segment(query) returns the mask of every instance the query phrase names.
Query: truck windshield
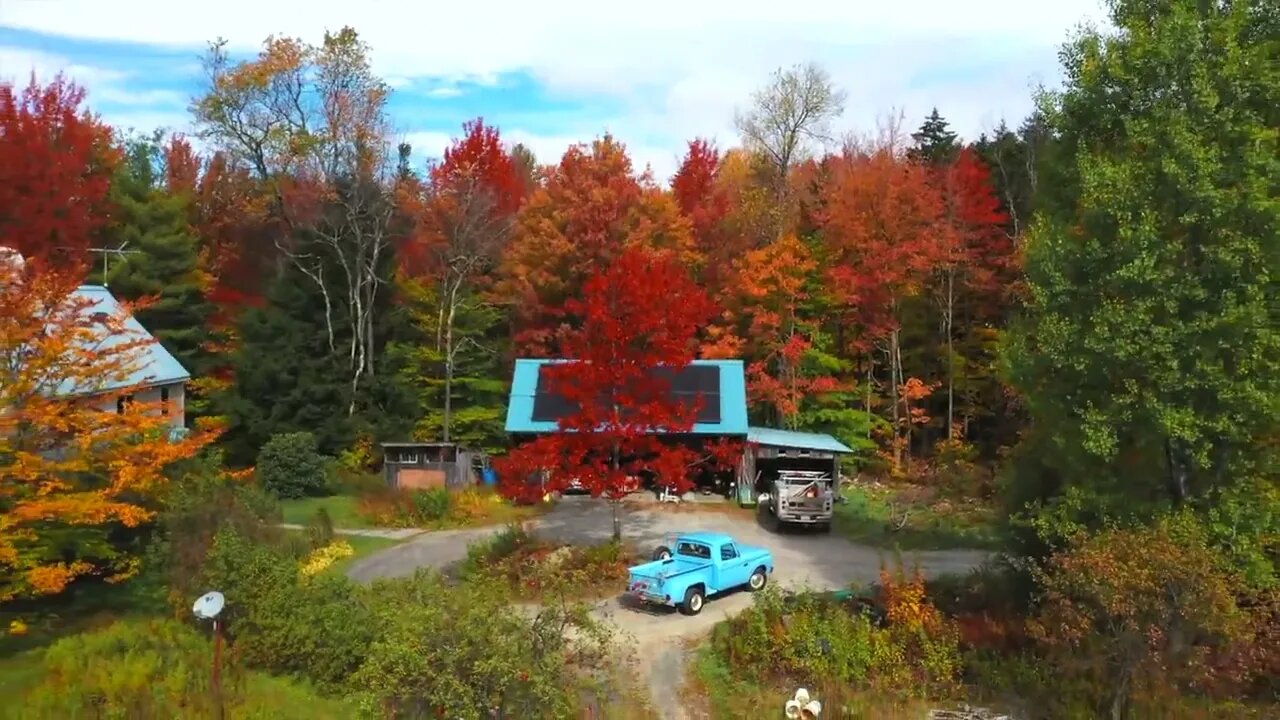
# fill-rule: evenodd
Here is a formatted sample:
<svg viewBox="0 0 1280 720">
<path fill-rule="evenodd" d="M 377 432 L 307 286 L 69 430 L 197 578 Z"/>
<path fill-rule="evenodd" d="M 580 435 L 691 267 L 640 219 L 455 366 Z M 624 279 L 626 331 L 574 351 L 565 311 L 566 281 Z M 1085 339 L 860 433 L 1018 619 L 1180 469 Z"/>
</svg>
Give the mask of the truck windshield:
<svg viewBox="0 0 1280 720">
<path fill-rule="evenodd" d="M 711 552 L 709 547 L 698 543 L 686 542 L 680 542 L 677 547 L 677 554 L 683 556 L 696 559 L 709 560 L 711 557 Z"/>
</svg>

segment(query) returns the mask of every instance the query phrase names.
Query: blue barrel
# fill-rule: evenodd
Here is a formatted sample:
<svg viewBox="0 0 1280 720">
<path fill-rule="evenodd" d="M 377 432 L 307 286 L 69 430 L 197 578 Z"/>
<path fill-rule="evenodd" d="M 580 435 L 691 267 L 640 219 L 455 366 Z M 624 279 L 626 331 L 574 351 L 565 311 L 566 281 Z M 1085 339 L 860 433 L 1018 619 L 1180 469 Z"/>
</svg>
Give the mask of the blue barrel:
<svg viewBox="0 0 1280 720">
<path fill-rule="evenodd" d="M 488 486 L 495 486 L 497 483 L 497 476 L 496 471 L 492 468 L 485 468 L 482 472 L 482 479 L 484 484 Z"/>
</svg>

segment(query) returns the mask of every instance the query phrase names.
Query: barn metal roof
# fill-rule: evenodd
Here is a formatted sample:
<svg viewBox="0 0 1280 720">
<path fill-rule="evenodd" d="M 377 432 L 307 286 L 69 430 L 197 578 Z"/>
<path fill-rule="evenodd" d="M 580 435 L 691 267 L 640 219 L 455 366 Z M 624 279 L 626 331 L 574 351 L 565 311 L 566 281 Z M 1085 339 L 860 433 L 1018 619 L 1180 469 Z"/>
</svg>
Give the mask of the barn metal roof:
<svg viewBox="0 0 1280 720">
<path fill-rule="evenodd" d="M 158 385 L 189 381 L 191 376 L 181 363 L 158 342 L 151 342 L 140 349 L 141 356 L 137 368 L 130 376 L 119 381 L 108 381 L 89 387 L 77 385 L 71 380 L 65 380 L 56 390 L 57 395 L 73 395 L 102 392 L 139 385 Z M 121 311 L 121 305 L 105 286 L 85 285 L 80 287 L 72 294 L 73 298 L 92 301 L 83 312 L 88 317 L 101 312 L 113 317 Z M 130 333 L 104 336 L 96 347 L 104 349 L 141 339 L 154 339 L 131 314 L 124 323 Z"/>
<path fill-rule="evenodd" d="M 692 364 L 696 366 L 712 366 L 720 368 L 720 386 L 719 391 L 720 405 L 719 422 L 696 423 L 691 433 L 697 435 L 727 435 L 746 436 L 748 429 L 745 374 L 743 362 L 739 360 L 695 360 Z M 515 365 L 505 428 L 508 433 L 544 434 L 558 431 L 557 421 L 538 421 L 533 419 L 535 398 L 540 368 L 546 364 L 566 361 L 555 359 L 536 359 L 524 358 L 515 360 Z"/>
<path fill-rule="evenodd" d="M 769 446 L 830 452 L 834 453 L 851 454 L 853 450 L 832 436 L 827 434 L 802 432 L 753 426 L 748 429 L 748 442 Z"/>
</svg>

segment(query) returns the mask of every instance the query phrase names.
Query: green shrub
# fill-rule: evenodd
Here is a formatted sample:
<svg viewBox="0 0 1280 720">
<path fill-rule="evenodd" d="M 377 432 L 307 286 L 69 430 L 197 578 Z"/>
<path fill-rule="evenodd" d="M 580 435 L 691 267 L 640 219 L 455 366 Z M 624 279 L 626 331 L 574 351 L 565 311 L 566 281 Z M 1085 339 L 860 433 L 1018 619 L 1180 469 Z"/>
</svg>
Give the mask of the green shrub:
<svg viewBox="0 0 1280 720">
<path fill-rule="evenodd" d="M 281 498 L 297 498 L 324 494 L 330 486 L 329 478 L 331 461 L 319 452 L 315 436 L 307 432 L 276 434 L 270 438 L 260 451 L 257 462 L 257 474 L 264 488 Z"/>
<path fill-rule="evenodd" d="M 501 531 L 484 539 L 469 544 L 467 548 L 467 556 L 461 565 L 460 572 L 465 577 L 474 576 L 498 561 L 516 554 L 522 549 L 534 545 L 536 541 L 521 525 L 513 524 L 507 526 Z"/>
<path fill-rule="evenodd" d="M 342 577 L 326 574 L 303 577 L 297 558 L 272 547 L 256 544 L 229 531 L 218 535 L 205 577 L 210 587 L 218 587 L 227 597 L 226 619 L 228 635 L 234 639 L 238 654 L 251 666 L 282 673 L 298 674 L 324 687 L 338 686 L 354 671 L 367 652 L 374 634 L 365 590 Z"/>
<path fill-rule="evenodd" d="M 210 678 L 211 645 L 191 628 L 170 620 L 120 622 L 95 632 L 63 638 L 49 648 L 43 658 L 45 676 L 24 701 L 24 717 L 59 718 L 95 717 L 105 718 L 213 717 L 216 706 Z M 224 700 L 233 705 L 238 699 L 241 677 L 223 655 Z"/>
<path fill-rule="evenodd" d="M 335 536 L 334 528 L 331 516 L 325 508 L 320 507 L 307 525 L 307 536 L 312 550 L 323 547 L 331 543 Z"/>
<path fill-rule="evenodd" d="M 201 632 L 173 620 L 136 620 L 119 622 L 99 630 L 62 639 L 45 651 L 34 671 L 42 677 L 22 699 L 7 698 L 18 712 L 10 715 L 0 703 L 0 717 L 20 717 L 26 720 L 62 720 L 78 718 L 204 718 L 217 717 L 211 674 L 213 645 Z M 221 677 L 221 698 L 226 718 L 338 720 L 355 716 L 354 709 L 337 701 L 321 698 L 306 686 L 256 673 L 243 672 L 236 662 L 236 654 L 231 649 L 222 654 Z"/>
<path fill-rule="evenodd" d="M 164 579 L 161 595 L 167 590 L 170 604 L 179 613 L 189 613 L 192 599 L 207 591 L 201 575 L 216 535 L 224 528 L 257 542 L 277 542 L 282 534 L 275 526 L 279 511 L 275 499 L 258 487 L 230 476 L 220 465 L 220 458 L 215 456 L 188 468 L 188 472 L 169 484 L 158 520 L 157 530 L 144 561 L 144 576 L 154 575 Z"/>
<path fill-rule="evenodd" d="M 599 626 L 590 621 L 582 608 L 544 608 L 532 622 L 510 606 L 500 588 L 481 583 L 450 587 L 437 576 L 423 573 L 409 580 L 382 583 L 374 587 L 380 638 L 372 644 L 367 660 L 352 679 L 352 686 L 363 690 L 362 704 L 368 712 L 391 718 L 442 717 L 478 720 L 496 716 L 530 719 L 574 717 L 579 692 L 606 680 L 608 637 Z"/>
<path fill-rule="evenodd" d="M 826 682 L 848 683 L 898 695 L 926 695 L 951 690 L 960 672 L 959 638 L 951 626 L 941 621 L 924 599 L 922 582 L 894 584 L 887 602 L 888 623 L 883 625 L 856 604 L 837 602 L 824 595 L 806 594 L 787 596 L 772 586 L 757 594 L 753 606 L 730 621 L 717 626 L 712 637 L 712 647 L 723 663 L 748 676 L 771 682 L 804 684 L 820 679 Z"/>
<path fill-rule="evenodd" d="M 444 488 L 434 488 L 430 489 L 413 491 L 413 501 L 417 520 L 428 522 L 441 520 L 447 516 L 450 509 L 451 499 L 448 490 Z"/>
</svg>

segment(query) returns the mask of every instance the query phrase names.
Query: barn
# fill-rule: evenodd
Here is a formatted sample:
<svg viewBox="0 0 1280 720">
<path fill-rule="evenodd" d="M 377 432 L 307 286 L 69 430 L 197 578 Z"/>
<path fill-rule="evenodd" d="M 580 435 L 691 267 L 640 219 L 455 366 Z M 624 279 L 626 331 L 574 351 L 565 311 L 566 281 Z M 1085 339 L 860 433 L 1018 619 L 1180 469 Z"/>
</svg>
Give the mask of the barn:
<svg viewBox="0 0 1280 720">
<path fill-rule="evenodd" d="M 851 450 L 829 435 L 793 432 L 750 426 L 748 420 L 747 387 L 743 360 L 694 360 L 690 365 L 675 372 L 671 379 L 673 394 L 704 399 L 691 432 L 672 436 L 672 442 L 703 443 L 725 438 L 745 443 L 744 456 L 730 482 L 740 500 L 747 504 L 754 503 L 756 489 L 787 468 L 806 471 L 825 470 L 838 478 L 839 456 Z M 559 420 L 571 411 L 569 405 L 543 383 L 541 370 L 550 364 L 566 361 L 557 359 L 519 359 L 515 362 L 505 427 L 514 445 L 544 434 L 559 432 Z M 704 473 L 694 480 L 701 486 L 714 485 L 717 479 L 712 473 Z"/>
</svg>

